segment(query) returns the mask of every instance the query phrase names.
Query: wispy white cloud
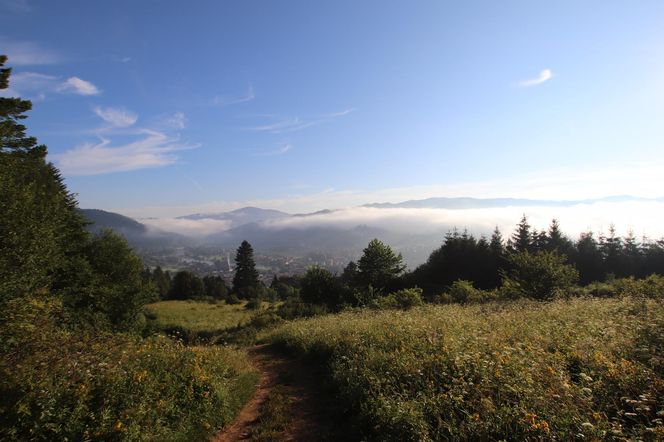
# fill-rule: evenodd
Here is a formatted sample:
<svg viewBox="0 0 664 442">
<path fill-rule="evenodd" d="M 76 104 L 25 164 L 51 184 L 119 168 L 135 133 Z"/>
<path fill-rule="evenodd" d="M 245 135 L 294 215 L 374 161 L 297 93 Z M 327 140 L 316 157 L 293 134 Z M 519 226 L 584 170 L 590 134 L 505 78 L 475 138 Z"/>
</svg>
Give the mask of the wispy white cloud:
<svg viewBox="0 0 664 442">
<path fill-rule="evenodd" d="M 10 11 L 10 12 L 23 13 L 31 12 L 33 8 L 32 7 L 27 0 L 0 0 L 0 8 Z"/>
<path fill-rule="evenodd" d="M 264 115 L 259 117 L 269 120 L 265 124 L 249 127 L 248 130 L 262 132 L 268 132 L 276 134 L 298 131 L 333 119 L 345 116 L 354 111 L 354 109 L 347 109 L 342 111 L 323 115 L 319 117 L 306 120 L 296 116 L 294 117 L 286 117 L 275 115 Z"/>
<path fill-rule="evenodd" d="M 231 98 L 220 96 L 216 96 L 211 99 L 210 102 L 211 105 L 221 107 L 248 102 L 254 100 L 256 97 L 253 85 L 250 84 L 247 91 L 245 95 L 238 97 Z"/>
<path fill-rule="evenodd" d="M 118 107 L 106 107 L 96 106 L 93 110 L 97 116 L 114 127 L 129 127 L 136 123 L 138 119 L 138 115 L 126 109 Z"/>
<path fill-rule="evenodd" d="M 75 76 L 69 78 L 60 84 L 57 89 L 58 92 L 71 93 L 87 96 L 93 95 L 97 95 L 102 92 L 92 83 Z"/>
<path fill-rule="evenodd" d="M 520 81 L 518 85 L 522 87 L 529 87 L 538 85 L 543 83 L 549 80 L 554 76 L 553 72 L 549 69 L 543 69 L 537 77 L 532 78 Z"/>
<path fill-rule="evenodd" d="M 0 38 L 0 48 L 2 48 L 2 52 L 8 56 L 8 65 L 12 66 L 49 65 L 58 63 L 63 61 L 63 57 L 57 52 L 42 47 L 37 43 L 29 41 L 19 41 Z"/>
<path fill-rule="evenodd" d="M 199 146 L 181 142 L 178 137 L 147 129 L 140 129 L 137 133 L 141 138 L 130 143 L 119 145 L 113 145 L 110 139 L 103 138 L 97 143 L 86 143 L 60 154 L 51 156 L 65 175 L 75 176 L 94 175 L 117 172 L 122 172 L 170 165 L 176 163 L 179 158 L 174 152 L 195 148 Z"/>
<path fill-rule="evenodd" d="M 164 119 L 164 124 L 168 127 L 174 129 L 180 130 L 185 128 L 188 124 L 188 120 L 186 116 L 183 112 L 175 112 L 174 114 L 170 115 Z"/>
<path fill-rule="evenodd" d="M 288 152 L 293 149 L 293 145 L 289 143 L 286 143 L 281 145 L 278 149 L 273 150 L 259 151 L 254 152 L 254 156 L 275 156 L 282 155 Z"/>
</svg>

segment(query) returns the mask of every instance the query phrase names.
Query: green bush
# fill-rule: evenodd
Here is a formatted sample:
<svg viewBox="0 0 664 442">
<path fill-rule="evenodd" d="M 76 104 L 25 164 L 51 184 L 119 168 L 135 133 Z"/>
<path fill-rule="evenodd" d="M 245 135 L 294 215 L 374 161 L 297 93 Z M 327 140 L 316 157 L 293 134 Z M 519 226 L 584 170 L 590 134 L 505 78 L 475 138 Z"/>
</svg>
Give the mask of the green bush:
<svg viewBox="0 0 664 442">
<path fill-rule="evenodd" d="M 509 272 L 503 272 L 503 281 L 500 291 L 502 296 L 506 298 L 516 298 L 525 297 L 540 300 L 551 300 L 574 285 L 578 280 L 578 271 L 572 266 L 566 263 L 566 257 L 553 252 L 540 252 L 533 254 L 525 252 L 509 254 L 508 261 Z"/>
<path fill-rule="evenodd" d="M 664 299 L 664 276 L 660 276 L 654 274 L 642 279 L 627 278 L 615 280 L 612 285 L 619 296 L 630 296 L 643 297 L 655 299 Z"/>
<path fill-rule="evenodd" d="M 379 308 L 386 308 L 408 310 L 412 308 L 423 304 L 422 295 L 422 290 L 418 288 L 412 288 L 410 289 L 405 289 L 394 292 L 375 301 L 375 305 Z"/>
</svg>

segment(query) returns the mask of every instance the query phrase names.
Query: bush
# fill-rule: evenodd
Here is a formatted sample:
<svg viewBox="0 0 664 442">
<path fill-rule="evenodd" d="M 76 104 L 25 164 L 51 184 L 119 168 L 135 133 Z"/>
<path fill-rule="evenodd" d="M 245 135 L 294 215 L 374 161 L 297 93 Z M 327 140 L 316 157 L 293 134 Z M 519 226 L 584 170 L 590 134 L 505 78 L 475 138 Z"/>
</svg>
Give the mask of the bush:
<svg viewBox="0 0 664 442">
<path fill-rule="evenodd" d="M 616 293 L 621 296 L 630 296 L 643 297 L 655 299 L 664 299 L 664 276 L 660 276 L 654 274 L 642 279 L 627 278 L 615 280 L 613 284 Z"/>
<path fill-rule="evenodd" d="M 384 297 L 378 299 L 375 304 L 379 308 L 408 310 L 412 308 L 423 304 L 422 295 L 422 290 L 418 288 L 412 288 L 410 289 L 405 289 L 394 292 Z"/>
<path fill-rule="evenodd" d="M 540 252 L 533 254 L 525 252 L 509 254 L 508 262 L 509 272 L 503 274 L 503 282 L 500 290 L 503 297 L 510 298 L 528 297 L 539 300 L 550 300 L 574 285 L 578 280 L 578 271 L 572 266 L 566 263 L 566 257 L 553 252 Z"/>
<path fill-rule="evenodd" d="M 495 295 L 491 292 L 481 290 L 474 287 L 471 281 L 459 280 L 454 282 L 448 291 L 449 298 L 454 302 L 463 304 L 468 303 L 474 303 L 487 301 L 495 298 Z"/>
</svg>

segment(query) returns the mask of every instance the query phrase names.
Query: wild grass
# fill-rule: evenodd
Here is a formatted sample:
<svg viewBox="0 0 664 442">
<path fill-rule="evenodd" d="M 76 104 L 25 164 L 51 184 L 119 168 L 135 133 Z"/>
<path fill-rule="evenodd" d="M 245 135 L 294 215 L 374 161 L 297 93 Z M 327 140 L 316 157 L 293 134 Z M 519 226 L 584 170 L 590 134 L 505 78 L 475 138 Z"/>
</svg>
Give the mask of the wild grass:
<svg viewBox="0 0 664 442">
<path fill-rule="evenodd" d="M 325 365 L 339 396 L 337 403 L 347 404 L 347 414 L 356 417 L 356 424 L 366 439 L 392 441 L 475 440 L 530 440 L 549 439 L 572 440 L 634 439 L 655 440 L 664 438 L 664 305 L 661 300 L 626 297 L 621 299 L 576 299 L 546 303 L 525 301 L 464 306 L 452 305 L 419 307 L 409 311 L 372 311 L 350 312 L 285 323 L 269 334 L 268 339 L 297 353 L 315 358 Z"/>
<path fill-rule="evenodd" d="M 1 319 L 0 337 L 0 439 L 9 441 L 40 440 L 118 440 L 129 441 L 160 440 L 177 441 L 204 440 L 215 430 L 229 423 L 254 390 L 257 375 L 244 353 L 229 348 L 211 347 L 186 347 L 163 337 L 141 338 L 129 335 L 67 330 L 57 326 L 63 311 L 56 299 L 45 297 L 21 300 L 6 306 Z"/>
<path fill-rule="evenodd" d="M 227 304 L 223 302 L 212 303 L 197 301 L 162 301 L 146 305 L 146 310 L 155 317 L 157 327 L 163 329 L 175 328 L 179 327 L 186 330 L 196 332 L 216 330 L 220 331 L 242 325 L 249 321 L 255 312 L 245 307 L 246 301 L 236 304 Z"/>
</svg>

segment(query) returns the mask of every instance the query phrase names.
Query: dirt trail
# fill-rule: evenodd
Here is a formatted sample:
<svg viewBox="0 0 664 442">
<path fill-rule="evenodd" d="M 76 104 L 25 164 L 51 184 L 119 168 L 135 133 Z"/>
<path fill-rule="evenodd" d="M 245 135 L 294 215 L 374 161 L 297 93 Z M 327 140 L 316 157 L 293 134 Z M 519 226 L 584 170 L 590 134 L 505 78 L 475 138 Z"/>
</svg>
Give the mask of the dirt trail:
<svg viewBox="0 0 664 442">
<path fill-rule="evenodd" d="M 248 351 L 251 360 L 259 371 L 261 375 L 255 394 L 242 409 L 233 423 L 224 429 L 213 438 L 211 442 L 224 442 L 247 441 L 252 439 L 252 433 L 260 416 L 261 408 L 273 390 L 278 386 L 287 386 L 291 400 L 291 420 L 289 428 L 283 436 L 282 441 L 319 441 L 327 439 L 332 433 L 334 419 L 330 416 L 321 394 L 320 381 L 315 374 L 298 360 L 290 358 L 268 344 L 251 347 Z"/>
</svg>

